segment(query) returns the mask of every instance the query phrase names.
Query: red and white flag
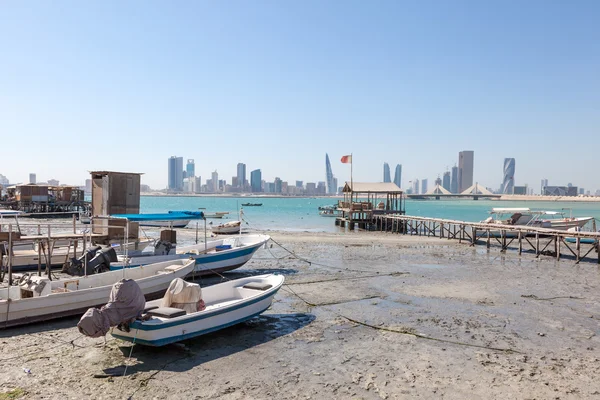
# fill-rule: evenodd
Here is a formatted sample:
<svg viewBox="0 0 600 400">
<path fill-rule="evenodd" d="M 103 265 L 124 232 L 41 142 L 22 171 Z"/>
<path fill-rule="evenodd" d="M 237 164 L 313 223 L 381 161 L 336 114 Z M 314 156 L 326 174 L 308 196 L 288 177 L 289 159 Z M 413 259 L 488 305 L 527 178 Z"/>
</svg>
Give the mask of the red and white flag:
<svg viewBox="0 0 600 400">
<path fill-rule="evenodd" d="M 346 155 L 341 158 L 341 163 L 352 163 L 352 155 Z"/>
</svg>

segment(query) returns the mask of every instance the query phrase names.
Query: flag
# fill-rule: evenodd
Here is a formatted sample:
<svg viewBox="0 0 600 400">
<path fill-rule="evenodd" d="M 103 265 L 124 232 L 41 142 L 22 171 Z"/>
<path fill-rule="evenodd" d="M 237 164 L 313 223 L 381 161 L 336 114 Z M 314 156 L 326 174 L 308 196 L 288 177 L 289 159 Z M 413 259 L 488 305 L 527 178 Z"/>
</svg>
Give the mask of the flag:
<svg viewBox="0 0 600 400">
<path fill-rule="evenodd" d="M 352 163 L 352 155 L 346 155 L 341 158 L 341 163 Z"/>
</svg>

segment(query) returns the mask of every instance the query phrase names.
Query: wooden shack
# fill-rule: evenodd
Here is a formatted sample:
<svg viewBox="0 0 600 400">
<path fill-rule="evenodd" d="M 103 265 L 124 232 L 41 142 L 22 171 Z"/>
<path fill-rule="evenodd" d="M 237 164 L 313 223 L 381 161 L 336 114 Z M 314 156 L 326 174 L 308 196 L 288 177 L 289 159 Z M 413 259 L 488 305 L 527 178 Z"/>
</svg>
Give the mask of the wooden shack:
<svg viewBox="0 0 600 400">
<path fill-rule="evenodd" d="M 92 216 L 108 216 L 116 214 L 138 214 L 140 210 L 140 183 L 141 173 L 133 173 L 106 171 L 95 171 L 91 173 L 92 185 Z M 119 239 L 124 237 L 124 230 L 120 227 L 125 227 L 125 221 L 117 219 L 93 219 L 93 233 L 98 234 L 107 235 L 109 239 Z M 130 223 L 129 230 L 129 238 L 138 238 L 138 233 L 139 227 L 137 223 Z"/>
</svg>

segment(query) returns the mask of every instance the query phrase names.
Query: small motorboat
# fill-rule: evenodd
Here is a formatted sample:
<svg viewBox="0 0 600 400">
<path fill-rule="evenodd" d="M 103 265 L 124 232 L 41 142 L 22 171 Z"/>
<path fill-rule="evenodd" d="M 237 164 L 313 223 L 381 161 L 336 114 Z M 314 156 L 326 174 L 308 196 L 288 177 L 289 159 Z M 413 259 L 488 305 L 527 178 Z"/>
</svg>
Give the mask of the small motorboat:
<svg viewBox="0 0 600 400">
<path fill-rule="evenodd" d="M 0 329 L 18 325 L 72 315 L 82 314 L 89 308 L 104 304 L 112 289 L 113 284 L 124 278 L 135 280 L 148 300 L 155 299 L 163 295 L 172 280 L 176 278 L 182 278 L 191 273 L 194 268 L 195 260 L 187 258 L 130 268 L 123 271 L 114 271 L 51 281 L 46 277 L 32 276 L 23 275 L 19 280 L 19 285 L 0 289 Z"/>
<path fill-rule="evenodd" d="M 171 307 L 165 307 L 165 302 L 171 294 L 169 289 L 164 299 L 146 303 L 145 312 L 141 319 L 136 320 L 129 324 L 128 329 L 113 328 L 111 334 L 118 339 L 150 346 L 161 346 L 195 337 L 222 329 L 248 320 L 263 313 L 271 306 L 274 296 L 284 283 L 284 277 L 280 275 L 270 274 L 243 278 L 203 288 L 199 291 L 200 299 L 192 299 L 185 303 L 176 304 L 170 303 Z M 180 304 L 197 304 L 197 300 L 202 300 L 204 309 L 200 311 L 188 312 Z"/>
<path fill-rule="evenodd" d="M 222 212 L 206 213 L 205 211 L 204 216 L 207 219 L 221 219 L 225 217 L 225 216 L 229 214 L 229 212 Z"/>
<path fill-rule="evenodd" d="M 245 207 L 252 207 L 261 206 L 264 204 L 260 203 L 243 203 L 242 206 Z"/>
<path fill-rule="evenodd" d="M 333 209 L 324 209 L 320 211 L 319 210 L 319 215 L 323 217 L 340 217 L 343 215 L 342 214 L 341 210 Z"/>
<path fill-rule="evenodd" d="M 592 217 L 566 217 L 565 213 L 557 211 L 533 211 L 528 208 L 493 208 L 490 214 L 492 215 L 482 222 L 486 224 L 495 224 L 519 226 L 527 226 L 567 231 L 572 228 L 582 228 L 594 218 Z"/>
<path fill-rule="evenodd" d="M 213 233 L 218 234 L 236 234 L 240 232 L 241 226 L 241 221 L 233 221 L 217 225 L 212 227 L 211 229 Z"/>
</svg>

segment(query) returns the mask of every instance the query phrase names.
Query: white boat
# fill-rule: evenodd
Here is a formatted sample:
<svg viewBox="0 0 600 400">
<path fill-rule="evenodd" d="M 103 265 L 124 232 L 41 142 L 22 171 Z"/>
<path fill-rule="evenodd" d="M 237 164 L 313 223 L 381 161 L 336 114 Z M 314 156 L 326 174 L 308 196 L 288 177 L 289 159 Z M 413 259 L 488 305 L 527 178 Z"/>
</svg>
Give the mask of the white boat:
<svg viewBox="0 0 600 400">
<path fill-rule="evenodd" d="M 230 213 L 228 212 L 216 212 L 212 213 L 204 213 L 204 217 L 208 219 L 221 219 Z"/>
<path fill-rule="evenodd" d="M 140 226 L 151 227 L 162 227 L 179 228 L 183 228 L 187 226 L 191 220 L 178 220 L 176 221 L 148 221 L 140 222 L 139 224 Z"/>
<path fill-rule="evenodd" d="M 114 327 L 111 333 L 113 337 L 124 340 L 150 346 L 161 346 L 213 332 L 242 322 L 259 315 L 265 311 L 271 306 L 274 296 L 284 283 L 284 276 L 270 274 L 239 279 L 207 287 L 202 289 L 202 298 L 206 306 L 205 310 L 189 313 L 182 310 L 178 314 L 184 314 L 170 318 L 152 310 L 147 313 L 152 317 L 145 321 L 138 320 L 129 325 L 129 333 Z M 161 300 L 146 303 L 146 308 L 160 306 Z M 173 311 L 170 307 L 167 311 Z"/>
<path fill-rule="evenodd" d="M 211 227 L 212 232 L 216 234 L 235 234 L 240 232 L 241 226 L 241 221 L 233 221 Z"/>
<path fill-rule="evenodd" d="M 528 208 L 493 208 L 490 217 L 482 222 L 488 224 L 498 224 L 522 226 L 527 226 L 545 228 L 565 231 L 571 228 L 581 228 L 593 219 L 593 217 L 566 217 L 564 212 L 550 211 L 533 211 Z"/>
<path fill-rule="evenodd" d="M 319 210 L 319 215 L 323 217 L 340 217 L 342 216 L 342 212 L 341 210 L 333 209 L 324 209 L 320 211 Z"/>
<path fill-rule="evenodd" d="M 189 274 L 194 268 L 194 261 L 190 259 L 177 259 L 128 269 L 124 271 L 117 271 L 59 280 L 51 281 L 47 278 L 35 276 L 29 277 L 29 283 L 0 289 L 0 328 L 4 328 L 38 321 L 42 321 L 70 315 L 83 314 L 88 308 L 105 304 L 114 283 L 124 278 L 133 279 L 137 282 L 147 299 L 154 299 L 160 297 L 174 278 L 182 278 Z"/>
<path fill-rule="evenodd" d="M 245 235 L 215 240 L 176 248 L 174 254 L 171 250 L 168 254 L 160 255 L 146 255 L 126 258 L 120 255 L 118 263 L 111 263 L 110 269 L 120 269 L 124 267 L 134 267 L 140 265 L 182 258 L 193 258 L 197 262 L 194 271 L 194 275 L 206 275 L 228 271 L 238 268 L 248 262 L 256 251 L 270 240 L 270 236 L 258 234 Z"/>
<path fill-rule="evenodd" d="M 12 261 L 12 271 L 17 272 L 37 270 L 39 257 L 38 244 L 31 243 L 14 248 L 14 253 Z M 50 261 L 51 267 L 60 267 L 71 258 L 74 257 L 74 249 L 72 245 L 71 247 L 63 245 L 54 248 L 50 257 Z M 143 239 L 127 243 L 125 247 L 118 243 L 113 243 L 109 246 L 113 247 L 118 254 L 124 253 L 123 248 L 126 247 L 130 256 L 142 254 L 142 251 L 154 241 L 151 239 Z M 80 241 L 75 251 L 77 256 L 81 256 L 84 250 L 82 241 Z M 46 258 L 43 251 L 41 253 L 41 265 L 44 270 L 46 266 Z M 8 265 L 8 254 L 3 257 L 3 265 Z M 46 247 L 45 251 L 48 255 L 48 250 Z"/>
</svg>

